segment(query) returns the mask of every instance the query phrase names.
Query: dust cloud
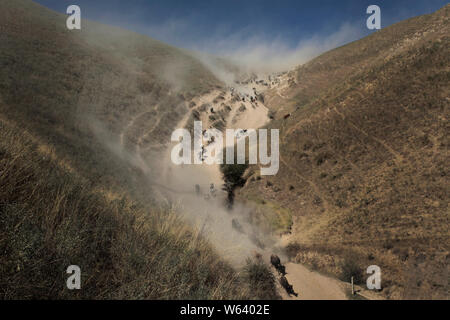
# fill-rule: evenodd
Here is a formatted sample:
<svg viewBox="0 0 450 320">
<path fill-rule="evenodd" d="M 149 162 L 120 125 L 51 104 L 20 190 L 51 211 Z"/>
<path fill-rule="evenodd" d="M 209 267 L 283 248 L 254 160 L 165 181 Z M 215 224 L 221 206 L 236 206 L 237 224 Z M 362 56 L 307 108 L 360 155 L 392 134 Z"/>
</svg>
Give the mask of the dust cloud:
<svg viewBox="0 0 450 320">
<path fill-rule="evenodd" d="M 226 205 L 227 193 L 222 190 L 223 182 L 221 173 L 218 165 L 206 165 L 176 166 L 171 162 L 170 153 L 172 148 L 168 134 L 165 146 L 157 151 L 141 150 L 136 142 L 142 139 L 142 132 L 148 132 L 149 128 L 141 127 L 151 125 L 138 120 L 140 116 L 145 118 L 152 106 L 159 105 L 159 109 L 155 109 L 156 113 L 174 107 L 163 98 L 186 87 L 186 77 L 189 70 L 185 60 L 180 60 L 170 54 L 170 60 L 156 66 L 155 81 L 164 83 L 163 88 L 170 88 L 160 94 L 164 97 L 155 97 L 151 94 L 135 96 L 136 105 L 130 107 L 131 114 L 125 113 L 119 121 L 121 128 L 113 128 L 114 134 L 111 133 L 111 124 L 102 119 L 97 119 L 92 115 L 82 120 L 88 122 L 89 129 L 99 142 L 116 157 L 132 167 L 139 169 L 152 187 L 148 192 L 156 195 L 159 201 L 170 205 L 204 237 L 210 241 L 219 254 L 237 268 L 243 266 L 247 258 L 259 253 L 267 257 L 277 249 L 277 241 L 269 234 L 265 234 L 256 226 L 249 222 L 248 218 L 251 214 L 251 209 L 238 202 L 230 210 Z M 84 33 L 85 40 L 104 50 L 109 50 L 109 41 L 101 40 L 111 36 L 117 45 L 114 49 L 113 56 L 120 69 L 128 70 L 128 77 L 125 81 L 119 77 L 115 79 L 104 78 L 101 82 L 118 88 L 125 87 L 130 92 L 138 92 L 138 80 L 141 75 L 141 69 L 149 68 L 144 58 L 135 55 L 130 58 L 131 48 L 138 47 L 139 36 L 131 40 L 128 34 L 101 28 L 101 32 Z M 283 67 L 277 59 L 273 58 L 269 64 L 263 61 L 271 51 L 260 47 L 249 51 L 238 59 L 238 53 L 220 58 L 206 54 L 192 53 L 192 56 L 201 61 L 214 76 L 230 87 L 237 79 L 254 72 L 271 72 Z M 295 63 L 300 55 L 312 54 L 313 49 L 304 49 L 299 53 L 286 53 L 290 58 L 290 63 Z M 177 124 L 166 124 L 174 129 L 185 127 L 189 113 Z M 102 97 L 102 90 L 97 90 L 96 102 L 100 104 L 108 102 L 110 97 Z M 239 91 L 252 93 L 250 88 L 242 87 Z M 171 48 L 163 45 L 162 52 Z"/>
<path fill-rule="evenodd" d="M 361 37 L 362 36 L 361 29 L 350 24 L 343 24 L 334 32 L 324 37 L 315 36 L 299 41 L 297 45 L 293 47 L 288 44 L 280 38 L 268 39 L 264 36 L 256 35 L 246 38 L 238 36 L 231 36 L 227 38 L 214 39 L 201 45 L 194 46 L 194 54 L 221 80 L 227 84 L 231 83 L 235 80 L 233 72 L 223 63 L 217 63 L 221 60 L 213 57 L 220 57 L 242 73 L 264 75 L 289 71 L 298 66 L 305 63 L 324 52 L 345 44 Z M 206 54 L 203 52 L 209 52 L 212 54 Z"/>
</svg>

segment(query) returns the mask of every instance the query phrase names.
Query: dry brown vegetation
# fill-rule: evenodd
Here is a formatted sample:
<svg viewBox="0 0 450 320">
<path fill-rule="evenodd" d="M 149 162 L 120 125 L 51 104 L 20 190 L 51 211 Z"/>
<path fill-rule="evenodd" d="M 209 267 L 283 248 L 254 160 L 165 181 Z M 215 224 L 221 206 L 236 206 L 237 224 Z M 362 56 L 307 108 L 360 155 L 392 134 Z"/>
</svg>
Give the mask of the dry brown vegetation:
<svg viewBox="0 0 450 320">
<path fill-rule="evenodd" d="M 415 18 L 388 27 L 361 40 L 331 51 L 289 73 L 292 85 L 283 92 L 284 99 L 274 90 L 265 93 L 265 100 L 275 119 L 269 127 L 281 129 L 280 170 L 276 176 L 250 180 L 241 192 L 241 197 L 275 202 L 291 210 L 295 222 L 290 250 L 293 259 L 344 278 L 348 281 L 349 270 L 357 270 L 361 278 L 369 265 L 376 264 L 382 268 L 382 294 L 391 298 L 448 298 L 448 274 L 450 237 L 448 200 L 449 126 L 450 40 L 450 5 L 435 13 Z M 286 113 L 291 113 L 291 117 L 283 119 Z"/>
<path fill-rule="evenodd" d="M 249 273 L 240 274 L 219 258 L 201 235 L 180 221 L 172 207 L 156 205 L 150 181 L 138 166 L 127 158 L 137 146 L 149 149 L 170 139 L 170 132 L 186 111 L 186 104 L 191 98 L 221 85 L 204 66 L 188 53 L 137 34 L 84 21 L 82 32 L 69 32 L 65 26 L 65 17 L 26 0 L 7 0 L 0 3 L 0 249 L 0 298 L 5 299 L 222 299 L 256 298 L 256 294 L 252 293 Z M 72 264 L 80 265 L 82 272 L 82 290 L 69 291 L 66 287 L 66 268 Z M 122 138 L 124 150 L 118 153 L 110 146 L 117 146 Z M 173 74 L 175 79 L 163 78 L 163 74 Z"/>
<path fill-rule="evenodd" d="M 42 143 L 27 134 L 1 120 L 0 125 L 1 140 L 0 145 L 0 249 L 2 253 L 0 264 L 0 298 L 5 299 L 119 299 L 217 299 L 248 298 L 252 296 L 243 281 L 232 268 L 220 260 L 207 243 L 198 233 L 188 228 L 171 208 L 163 208 L 143 206 L 126 193 L 114 194 L 106 188 L 101 190 L 95 189 L 90 181 L 81 177 L 55 162 L 49 154 L 43 151 Z M 82 267 L 82 289 L 71 291 L 66 288 L 66 269 L 71 263 Z"/>
</svg>

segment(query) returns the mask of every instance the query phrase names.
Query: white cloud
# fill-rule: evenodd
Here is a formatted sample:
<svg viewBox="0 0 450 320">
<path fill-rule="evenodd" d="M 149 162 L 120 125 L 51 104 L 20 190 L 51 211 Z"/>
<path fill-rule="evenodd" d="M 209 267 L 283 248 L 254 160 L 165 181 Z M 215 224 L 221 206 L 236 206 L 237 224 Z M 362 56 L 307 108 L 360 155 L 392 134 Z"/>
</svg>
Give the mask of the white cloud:
<svg viewBox="0 0 450 320">
<path fill-rule="evenodd" d="M 360 38 L 363 34 L 362 30 L 347 23 L 342 25 L 337 31 L 324 37 L 317 35 L 312 35 L 310 38 L 299 41 L 297 45 L 293 47 L 279 37 L 274 39 L 267 38 L 260 35 L 255 35 L 247 38 L 241 34 L 235 34 L 225 38 L 217 39 L 213 38 L 199 46 L 194 46 L 194 49 L 201 52 L 209 52 L 229 59 L 240 66 L 245 68 L 249 71 L 253 71 L 257 70 L 267 72 L 284 71 L 306 62 L 319 54 L 344 44 Z"/>
<path fill-rule="evenodd" d="M 319 31 L 315 34 L 300 39 L 296 45 L 292 45 L 292 40 L 288 40 L 281 34 L 277 36 L 268 36 L 260 30 L 253 30 L 250 26 L 244 27 L 237 32 L 230 33 L 232 29 L 230 25 L 220 24 L 205 37 L 205 30 L 201 30 L 196 22 L 198 17 L 190 16 L 169 18 L 157 24 L 132 24 L 128 22 L 136 20 L 129 17 L 121 17 L 103 16 L 104 20 L 114 21 L 114 24 L 136 31 L 170 44 L 199 52 L 227 58 L 236 64 L 250 71 L 267 72 L 273 72 L 284 71 L 306 62 L 319 54 L 362 37 L 365 31 L 361 25 L 343 23 L 335 32 L 328 34 Z"/>
</svg>

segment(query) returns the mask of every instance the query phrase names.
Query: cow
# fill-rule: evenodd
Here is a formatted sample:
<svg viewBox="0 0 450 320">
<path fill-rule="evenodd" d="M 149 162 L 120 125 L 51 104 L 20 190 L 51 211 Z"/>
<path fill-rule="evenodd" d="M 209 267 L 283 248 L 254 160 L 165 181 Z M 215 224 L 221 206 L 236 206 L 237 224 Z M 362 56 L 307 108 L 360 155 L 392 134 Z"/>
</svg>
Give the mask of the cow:
<svg viewBox="0 0 450 320">
<path fill-rule="evenodd" d="M 264 243 L 260 241 L 258 237 L 254 234 L 251 234 L 249 237 L 250 240 L 259 248 L 263 250 L 265 247 Z"/>
<path fill-rule="evenodd" d="M 239 223 L 237 219 L 232 219 L 232 227 L 237 231 L 240 233 L 245 233 L 243 228 L 241 224 Z"/>
<path fill-rule="evenodd" d="M 279 281 L 280 285 L 285 289 L 289 296 L 291 295 L 295 295 L 293 296 L 298 297 L 298 293 L 295 292 L 292 285 L 291 286 L 285 276 L 281 276 L 280 280 Z"/>
<path fill-rule="evenodd" d="M 284 265 L 280 264 L 277 269 L 278 273 L 283 276 L 285 276 L 287 274 L 285 270 L 286 270 Z"/>
<path fill-rule="evenodd" d="M 210 186 L 210 195 L 215 198 L 216 196 L 216 191 L 215 187 L 213 183 L 211 183 Z"/>
<path fill-rule="evenodd" d="M 280 258 L 276 255 L 271 255 L 271 256 L 270 260 L 272 265 L 273 265 L 280 275 L 284 276 L 285 274 L 286 276 L 285 266 L 281 264 Z"/>
<path fill-rule="evenodd" d="M 197 196 L 199 196 L 201 194 L 201 190 L 199 185 L 197 183 L 195 186 L 195 191 Z"/>
<path fill-rule="evenodd" d="M 280 258 L 276 255 L 274 255 L 272 254 L 270 258 L 271 263 L 276 269 L 281 263 Z"/>
</svg>

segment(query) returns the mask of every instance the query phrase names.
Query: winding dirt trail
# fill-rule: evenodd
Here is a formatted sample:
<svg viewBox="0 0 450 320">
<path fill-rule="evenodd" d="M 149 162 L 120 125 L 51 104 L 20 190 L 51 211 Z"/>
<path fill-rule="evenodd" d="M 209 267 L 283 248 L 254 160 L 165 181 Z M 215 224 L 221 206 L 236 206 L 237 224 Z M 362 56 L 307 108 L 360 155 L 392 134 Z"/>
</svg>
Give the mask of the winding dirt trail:
<svg viewBox="0 0 450 320">
<path fill-rule="evenodd" d="M 232 228 L 232 222 L 233 216 L 221 205 L 225 195 L 218 187 L 216 199 L 206 200 L 196 195 L 193 187 L 196 183 L 201 186 L 202 193 L 207 192 L 211 183 L 219 187 L 223 183 L 219 166 L 203 164 L 194 166 L 175 166 L 170 160 L 172 144 L 166 144 L 167 149 L 162 156 L 162 165 L 160 172 L 160 179 L 155 182 L 155 188 L 159 190 L 162 196 L 174 199 L 179 202 L 184 212 L 188 212 L 186 218 L 200 227 L 201 233 L 205 232 L 205 236 L 209 238 L 223 256 L 230 260 L 242 262 L 257 251 L 262 253 L 264 261 L 270 265 L 270 255 L 274 249 L 269 247 L 262 251 L 255 245 L 247 234 L 240 233 Z M 214 102 L 219 94 L 223 96 L 223 105 L 230 105 L 231 109 L 225 121 L 226 128 L 235 129 L 257 129 L 263 126 L 269 121 L 268 110 L 262 102 L 252 103 L 245 92 L 253 92 L 253 87 L 257 87 L 258 92 L 263 92 L 265 88 L 249 83 L 246 88 L 238 88 L 232 93 L 217 90 L 195 99 L 195 104 L 199 109 L 204 103 L 214 107 L 214 113 L 209 109 L 204 110 L 201 117 L 205 129 L 210 127 L 209 117 L 219 113 L 218 103 Z M 276 271 L 278 293 L 284 300 L 342 300 L 347 299 L 345 292 L 345 284 L 337 280 L 307 269 L 305 266 L 291 262 L 282 261 L 286 267 L 287 279 L 297 293 L 298 297 L 288 295 L 278 282 L 279 278 Z M 151 134 L 155 126 L 146 129 L 139 137 L 136 150 L 138 160 L 144 162 L 146 149 L 141 147 L 142 141 Z M 120 136 L 120 145 L 125 146 L 127 132 L 132 129 L 138 119 L 154 110 L 150 110 L 138 115 L 131 119 Z M 191 112 L 187 112 L 176 128 L 185 128 L 190 117 Z M 320 193 L 319 188 L 311 181 L 299 176 L 303 180 L 311 185 L 314 191 Z M 280 162 L 297 174 L 281 157 Z M 282 239 L 278 244 L 287 245 L 286 239 Z M 240 92 L 241 100 L 236 100 L 234 96 Z M 242 223 L 244 229 L 252 227 Z"/>
<path fill-rule="evenodd" d="M 293 286 L 294 290 L 298 295 L 298 297 L 290 296 L 280 286 L 279 291 L 284 300 L 347 300 L 347 297 L 345 293 L 344 286 L 340 281 L 309 270 L 303 265 L 290 262 L 285 264 L 287 274 L 286 277 L 290 284 Z"/>
<path fill-rule="evenodd" d="M 282 264 L 286 267 L 286 278 L 293 287 L 294 291 L 298 294 L 298 297 L 288 295 L 284 289 L 279 285 L 279 292 L 283 300 L 349 300 L 346 292 L 349 288 L 349 284 L 336 279 L 311 270 L 305 266 L 300 264 L 282 260 Z M 293 235 L 287 234 L 281 237 L 280 244 L 283 247 L 289 244 L 292 240 Z M 296 221 L 294 219 L 293 234 L 295 233 Z"/>
</svg>

